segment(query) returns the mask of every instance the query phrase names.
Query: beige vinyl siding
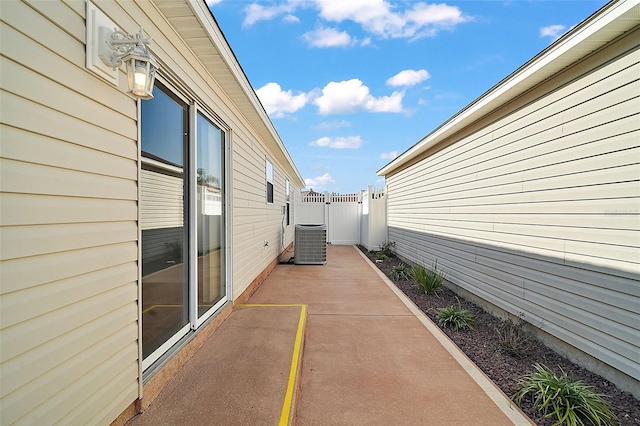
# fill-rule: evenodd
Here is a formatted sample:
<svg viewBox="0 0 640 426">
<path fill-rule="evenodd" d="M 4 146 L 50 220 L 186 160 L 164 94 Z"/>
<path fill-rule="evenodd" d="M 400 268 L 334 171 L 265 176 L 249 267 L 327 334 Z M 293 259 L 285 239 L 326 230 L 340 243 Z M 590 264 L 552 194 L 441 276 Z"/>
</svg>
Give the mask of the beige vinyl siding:
<svg viewBox="0 0 640 426">
<path fill-rule="evenodd" d="M 0 249 L 1 364 L 3 381 L 0 391 L 0 424 L 27 423 L 108 424 L 139 396 L 138 333 L 138 233 L 173 228 L 179 205 L 163 215 L 158 211 L 140 212 L 143 222 L 138 224 L 138 189 L 137 102 L 126 94 L 126 80 L 122 72 L 117 88 L 85 69 L 85 1 L 77 0 L 35 2 L 9 0 L 0 2 L 0 37 L 2 41 L 1 86 L 0 214 L 2 242 Z M 226 70 L 211 75 L 203 63 L 215 62 L 215 51 L 187 4 L 162 10 L 153 2 L 129 2 L 101 1 L 95 3 L 120 29 L 133 34 L 141 26 L 154 38 L 149 50 L 163 63 L 159 79 L 218 119 L 230 139 L 231 212 L 233 294 L 237 296 L 278 256 L 285 178 L 290 178 L 292 193 L 299 178 L 265 124 L 243 115 L 248 106 L 235 103 L 239 86 L 224 85 L 216 79 L 228 80 L 230 73 Z M 275 175 L 275 203 L 265 204 L 264 157 L 272 159 Z M 141 171 L 141 179 L 156 185 L 169 185 L 177 191 L 176 180 Z M 293 240 L 292 231 L 287 230 L 285 243 Z M 204 47 L 198 48 L 198 37 L 203 37 Z M 264 239 L 271 243 L 267 249 L 262 248 Z M 185 28 L 180 34 L 172 25 Z M 197 38 L 188 45 L 184 38 Z"/>
<path fill-rule="evenodd" d="M 91 74 L 84 68 L 84 2 L 73 8 L 59 1 L 27 3 L 8 0 L 0 3 L 0 37 L 2 41 L 1 145 L 0 154 L 0 324 L 0 366 L 2 373 L 0 392 L 0 424 L 108 423 L 133 401 L 138 394 L 137 303 L 137 147 L 136 102 L 122 92 Z"/>
<path fill-rule="evenodd" d="M 233 262 L 234 276 L 234 285 L 233 292 L 234 298 L 240 295 L 258 274 L 266 268 L 278 255 L 293 239 L 292 227 L 285 229 L 285 241 L 282 243 L 283 206 L 286 202 L 285 197 L 285 179 L 292 181 L 291 177 L 285 175 L 281 165 L 260 146 L 254 144 L 242 143 L 241 134 L 234 133 L 233 170 L 233 205 L 234 209 L 233 226 L 234 256 Z M 267 157 L 274 165 L 274 203 L 266 203 L 266 178 L 265 161 Z M 291 193 L 300 189 L 291 184 Z M 264 241 L 269 241 L 269 246 L 265 248 Z"/>
<path fill-rule="evenodd" d="M 640 52 L 637 43 L 640 34 L 637 30 L 543 84 L 430 150 L 421 160 L 387 177 L 389 241 L 395 241 L 398 254 L 410 260 L 428 265 L 435 261 L 448 270 L 450 281 L 517 316 L 640 381 L 640 372 L 640 258 Z"/>
</svg>

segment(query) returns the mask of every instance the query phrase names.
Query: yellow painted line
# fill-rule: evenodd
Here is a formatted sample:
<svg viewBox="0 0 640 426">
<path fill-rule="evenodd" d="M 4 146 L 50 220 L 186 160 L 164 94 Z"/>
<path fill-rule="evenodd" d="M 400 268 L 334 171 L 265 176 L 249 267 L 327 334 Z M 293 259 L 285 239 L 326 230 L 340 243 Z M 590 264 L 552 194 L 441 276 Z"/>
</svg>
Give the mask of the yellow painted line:
<svg viewBox="0 0 640 426">
<path fill-rule="evenodd" d="M 144 314 L 156 308 L 169 308 L 178 307 L 182 307 L 185 305 L 173 304 L 156 304 L 158 305 L 154 305 L 150 306 L 141 312 Z"/>
<path fill-rule="evenodd" d="M 303 304 L 238 304 L 237 307 L 305 307 L 305 309 L 307 305 Z"/>
<path fill-rule="evenodd" d="M 295 388 L 296 375 L 297 371 L 304 332 L 307 305 L 303 304 L 239 304 L 238 307 L 299 307 L 301 308 L 292 357 L 287 387 L 280 417 L 279 426 L 287 426 L 291 412 L 293 400 L 293 395 Z"/>
<path fill-rule="evenodd" d="M 288 384 L 280 419 L 279 426 L 287 426 L 291 410 L 295 385 L 296 373 L 298 369 L 298 365 L 304 330 L 307 306 L 302 304 L 298 325 L 292 358 Z"/>
<path fill-rule="evenodd" d="M 158 304 L 150 306 L 142 311 L 142 315 L 156 308 L 181 308 L 185 306 L 186 305 L 178 304 Z M 214 305 L 212 305 L 199 305 L 199 307 L 210 307 Z"/>
</svg>

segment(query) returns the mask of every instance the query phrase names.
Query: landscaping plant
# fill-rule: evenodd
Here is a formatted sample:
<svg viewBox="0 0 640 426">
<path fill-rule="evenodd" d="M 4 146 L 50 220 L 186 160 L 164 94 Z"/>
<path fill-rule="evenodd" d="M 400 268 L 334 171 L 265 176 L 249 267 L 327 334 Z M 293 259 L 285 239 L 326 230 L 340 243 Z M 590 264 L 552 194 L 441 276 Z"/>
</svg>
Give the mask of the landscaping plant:
<svg viewBox="0 0 640 426">
<path fill-rule="evenodd" d="M 375 256 L 376 260 L 383 261 L 383 262 L 387 260 L 388 260 L 388 256 L 382 252 L 381 251 L 379 252 L 375 252 Z"/>
<path fill-rule="evenodd" d="M 434 264 L 432 269 L 430 270 L 420 265 L 414 265 L 411 270 L 411 277 L 422 289 L 427 294 L 435 294 L 440 287 L 446 276 L 446 272 L 442 269 L 438 268 L 437 261 Z"/>
<path fill-rule="evenodd" d="M 592 387 L 581 381 L 573 380 L 561 369 L 561 374 L 557 375 L 547 366 L 535 363 L 534 367 L 536 371 L 527 375 L 518 382 L 517 391 L 512 398 L 517 404 L 521 405 L 523 398 L 528 395 L 533 401 L 534 408 L 542 414 L 545 419 L 554 417 L 557 421 L 554 425 L 566 425 L 570 426 L 589 425 L 605 426 L 614 425 L 617 419 L 604 395 L 594 392 Z"/>
<path fill-rule="evenodd" d="M 390 257 L 394 255 L 393 250 L 392 250 L 395 246 L 395 242 L 389 242 L 385 241 L 384 243 L 380 245 L 380 250 L 385 256 Z"/>
<path fill-rule="evenodd" d="M 431 294 L 434 292 L 428 287 L 427 270 L 422 266 L 417 264 L 412 266 L 410 272 L 410 276 L 422 289 L 426 294 Z"/>
<path fill-rule="evenodd" d="M 391 278 L 397 281 L 401 281 L 408 280 L 410 277 L 410 271 L 406 264 L 400 264 L 391 268 L 390 274 Z"/>
<path fill-rule="evenodd" d="M 509 318 L 501 324 L 500 328 L 496 328 L 499 343 L 504 353 L 505 353 L 516 358 L 524 358 L 534 345 L 534 337 L 528 332 L 522 328 L 522 324 L 521 322 L 517 324 Z"/>
<path fill-rule="evenodd" d="M 461 307 L 458 300 L 458 306 L 453 305 L 445 308 L 439 309 L 437 315 L 437 321 L 440 326 L 444 328 L 449 327 L 456 331 L 473 329 L 475 321 L 475 317 L 472 312 Z"/>
</svg>

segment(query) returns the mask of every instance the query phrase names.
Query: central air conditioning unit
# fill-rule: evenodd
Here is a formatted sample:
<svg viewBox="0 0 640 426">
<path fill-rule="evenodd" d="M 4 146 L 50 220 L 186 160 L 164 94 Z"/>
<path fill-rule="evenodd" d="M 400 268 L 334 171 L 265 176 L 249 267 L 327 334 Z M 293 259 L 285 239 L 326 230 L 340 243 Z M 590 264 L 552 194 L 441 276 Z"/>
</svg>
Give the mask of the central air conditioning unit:
<svg viewBox="0 0 640 426">
<path fill-rule="evenodd" d="M 297 224 L 295 227 L 294 250 L 294 264 L 307 264 L 322 265 L 326 264 L 326 225 L 313 225 Z"/>
</svg>

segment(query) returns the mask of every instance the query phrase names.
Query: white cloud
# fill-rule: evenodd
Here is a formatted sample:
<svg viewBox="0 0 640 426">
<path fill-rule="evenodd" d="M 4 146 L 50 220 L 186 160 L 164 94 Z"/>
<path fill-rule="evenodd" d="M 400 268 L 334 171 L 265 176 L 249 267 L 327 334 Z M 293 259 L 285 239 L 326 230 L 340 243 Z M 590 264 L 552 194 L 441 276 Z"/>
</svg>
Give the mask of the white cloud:
<svg viewBox="0 0 640 426">
<path fill-rule="evenodd" d="M 208 7 L 210 7 L 221 2 L 223 0 L 206 0 L 206 3 Z"/>
<path fill-rule="evenodd" d="M 418 70 L 404 70 L 395 75 L 387 80 L 385 84 L 392 86 L 411 86 L 417 84 L 430 78 L 429 73 L 423 69 Z"/>
<path fill-rule="evenodd" d="M 404 92 L 394 92 L 389 96 L 384 96 L 377 98 L 371 95 L 369 88 L 362 83 L 358 78 L 345 81 L 328 83 L 322 90 L 322 94 L 313 101 L 318 107 L 321 115 L 353 113 L 360 110 L 371 112 L 403 112 L 402 103 Z"/>
<path fill-rule="evenodd" d="M 470 18 L 463 16 L 462 12 L 457 7 L 444 4 L 446 3 L 434 4 L 429 4 L 421 2 L 415 5 L 413 9 L 405 13 L 407 21 L 413 22 L 418 26 L 423 26 L 434 25 L 442 29 L 451 27 L 461 23 L 467 22 Z"/>
<path fill-rule="evenodd" d="M 314 178 L 308 178 L 304 179 L 305 184 L 307 188 L 312 188 L 316 191 L 322 191 L 327 189 L 328 185 L 334 184 L 337 182 L 330 176 L 329 172 Z"/>
<path fill-rule="evenodd" d="M 317 140 L 309 143 L 309 146 L 313 146 L 326 147 L 337 149 L 357 149 L 361 147 L 363 142 L 360 136 L 350 136 L 346 137 L 335 137 L 337 138 L 323 137 Z"/>
<path fill-rule="evenodd" d="M 304 107 L 310 98 L 309 94 L 303 93 L 293 95 L 292 90 L 284 91 L 278 83 L 271 82 L 256 90 L 256 93 L 264 107 L 266 111 L 269 115 L 273 114 L 277 118 L 283 117 L 285 113 L 292 113 Z"/>
<path fill-rule="evenodd" d="M 398 156 L 398 152 L 394 150 L 395 151 L 393 151 L 386 153 L 381 153 L 380 156 L 381 159 L 394 159 Z"/>
<path fill-rule="evenodd" d="M 554 40 L 558 38 L 564 33 L 565 27 L 566 26 L 560 25 L 551 25 L 549 26 L 540 28 L 540 37 L 550 37 L 554 39 Z"/>
<path fill-rule="evenodd" d="M 291 14 L 287 14 L 283 19 L 283 21 L 290 23 L 299 23 L 300 21 L 300 19 L 296 16 Z"/>
<path fill-rule="evenodd" d="M 396 91 L 389 96 L 385 96 L 378 98 L 374 98 L 368 99 L 365 105 L 365 110 L 372 112 L 403 112 L 402 101 L 404 96 L 404 92 L 400 92 Z"/>
<path fill-rule="evenodd" d="M 354 40 L 351 37 L 346 31 L 339 31 L 333 28 L 320 28 L 303 34 L 303 37 L 311 47 L 333 47 L 348 46 L 352 44 Z"/>
<path fill-rule="evenodd" d="M 313 126 L 314 129 L 319 130 L 323 130 L 323 131 L 335 129 L 340 128 L 351 127 L 352 123 L 346 120 L 341 120 L 339 121 L 335 120 L 337 121 L 323 122 L 315 126 Z"/>
<path fill-rule="evenodd" d="M 340 22 L 348 20 L 358 23 L 367 31 L 384 38 L 417 38 L 436 35 L 439 31 L 453 29 L 456 25 L 470 21 L 470 17 L 464 15 L 458 7 L 448 5 L 444 3 L 436 4 L 429 4 L 422 2 L 412 4 L 412 8 L 402 11 L 396 11 L 397 6 L 385 0 L 352 0 L 341 2 L 333 0 L 315 0 L 316 5 L 320 10 L 320 16 L 324 19 L 331 22 Z"/>
<path fill-rule="evenodd" d="M 458 7 L 448 5 L 444 3 L 432 4 L 421 2 L 414 3 L 408 2 L 399 4 L 410 4 L 410 8 L 399 10 L 398 3 L 393 3 L 386 0 L 351 0 L 342 2 L 334 0 L 314 0 L 310 3 L 302 1 L 290 1 L 270 6 L 263 6 L 257 3 L 253 3 L 244 8 L 246 14 L 243 25 L 250 26 L 261 20 L 271 20 L 284 15 L 284 22 L 300 22 L 298 17 L 291 14 L 299 7 L 304 7 L 308 4 L 315 4 L 319 12 L 321 18 L 329 22 L 340 22 L 348 20 L 359 24 L 364 30 L 383 38 L 408 38 L 415 39 L 428 36 L 435 36 L 440 30 L 452 30 L 457 25 L 473 20 L 470 16 L 464 15 Z M 334 30 L 341 35 L 340 39 L 343 43 L 346 35 L 352 44 L 358 41 L 347 33 Z M 358 42 L 364 47 L 372 42 L 369 37 Z M 342 46 L 345 44 L 327 44 L 320 47 Z M 216 3 L 222 0 L 206 0 L 209 5 Z"/>
<path fill-rule="evenodd" d="M 246 26 L 250 26 L 261 20 L 270 20 L 282 15 L 286 15 L 285 20 L 291 21 L 291 17 L 290 13 L 295 10 L 295 5 L 287 3 L 274 6 L 264 6 L 254 3 L 245 8 L 246 15 L 242 25 Z"/>
</svg>

